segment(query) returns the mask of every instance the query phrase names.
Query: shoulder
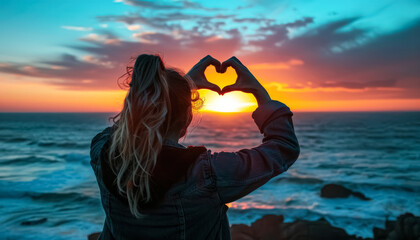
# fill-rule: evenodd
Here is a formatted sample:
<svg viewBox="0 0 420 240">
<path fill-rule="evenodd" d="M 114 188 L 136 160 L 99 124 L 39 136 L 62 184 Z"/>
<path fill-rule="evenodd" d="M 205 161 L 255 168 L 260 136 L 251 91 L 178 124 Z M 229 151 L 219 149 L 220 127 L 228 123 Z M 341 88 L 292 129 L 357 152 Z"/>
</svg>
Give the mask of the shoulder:
<svg viewBox="0 0 420 240">
<path fill-rule="evenodd" d="M 108 138 L 110 136 L 112 129 L 112 127 L 108 127 L 106 128 L 102 131 L 94 136 L 91 142 L 91 148 L 98 142 L 104 139 L 104 138 Z"/>
<path fill-rule="evenodd" d="M 103 130 L 103 131 L 99 133 L 94 136 L 91 142 L 90 151 L 91 159 L 95 159 L 99 154 L 101 150 L 103 145 L 107 142 L 110 136 L 112 131 L 112 127 L 108 127 Z"/>
<path fill-rule="evenodd" d="M 210 149 L 202 148 L 199 150 L 199 154 L 197 154 L 196 160 L 191 169 L 191 176 L 198 185 L 208 185 L 212 183 L 214 179 L 213 173 L 211 165 L 211 160 L 214 156 Z"/>
</svg>

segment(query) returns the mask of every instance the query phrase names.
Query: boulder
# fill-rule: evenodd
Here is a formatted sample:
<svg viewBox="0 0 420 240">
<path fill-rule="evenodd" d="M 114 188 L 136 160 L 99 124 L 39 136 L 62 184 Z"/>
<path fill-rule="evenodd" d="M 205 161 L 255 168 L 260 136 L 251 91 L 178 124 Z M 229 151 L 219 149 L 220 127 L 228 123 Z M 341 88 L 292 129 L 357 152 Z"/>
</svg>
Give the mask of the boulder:
<svg viewBox="0 0 420 240">
<path fill-rule="evenodd" d="M 231 233 L 232 240 L 253 240 L 256 238 L 252 228 L 250 226 L 243 224 L 233 224 L 230 229 Z"/>
<path fill-rule="evenodd" d="M 102 232 L 98 232 L 94 233 L 88 235 L 88 240 L 97 240 L 99 237 L 101 233 Z"/>
<path fill-rule="evenodd" d="M 232 240 L 373 240 L 368 238 L 366 239 L 347 234 L 344 229 L 332 226 L 326 219 L 320 219 L 315 221 L 299 220 L 292 222 L 284 222 L 284 217 L 281 215 L 266 215 L 257 220 L 249 226 L 244 224 L 233 224 L 231 227 L 231 234 Z M 385 225 L 385 229 L 373 228 L 374 240 L 420 240 L 420 217 L 417 217 L 410 213 L 406 213 L 398 217 L 396 221 L 386 221 Z M 101 232 L 89 234 L 88 240 L 97 240 Z M 38 224 L 46 221 L 46 217 L 45 220 L 41 219 L 28 221 L 32 224 Z"/>
<path fill-rule="evenodd" d="M 281 229 L 282 235 L 281 239 L 290 240 L 349 240 L 358 239 L 355 237 L 347 234 L 345 230 L 337 227 L 332 226 L 329 222 L 323 219 L 321 219 L 316 221 L 298 220 L 291 223 L 284 223 Z"/>
<path fill-rule="evenodd" d="M 352 195 L 362 200 L 370 200 L 370 198 L 367 198 L 364 194 L 359 192 L 355 192 L 343 186 L 336 184 L 328 184 L 324 186 L 323 186 L 321 190 L 321 197 L 326 198 L 347 198 Z"/>
<path fill-rule="evenodd" d="M 385 229 L 375 228 L 373 229 L 374 239 L 377 240 L 416 240 L 420 239 L 420 217 L 417 217 L 410 213 L 406 213 L 399 216 L 396 221 L 391 221 L 387 220 L 385 224 Z"/>
<path fill-rule="evenodd" d="M 285 218 L 281 215 L 266 215 L 261 218 L 257 220 L 253 223 L 251 224 L 251 228 L 256 232 L 255 236 L 257 236 L 257 239 L 265 240 L 276 239 L 283 239 L 281 238 L 277 238 L 281 236 L 281 227 Z"/>
<path fill-rule="evenodd" d="M 322 219 L 315 221 L 298 220 L 290 223 L 284 223 L 284 217 L 280 215 L 266 215 L 256 221 L 249 226 L 242 224 L 232 225 L 231 232 L 232 240 L 307 240 L 345 240 L 362 239 L 347 234 L 343 229 L 333 226 L 326 220 Z"/>
</svg>

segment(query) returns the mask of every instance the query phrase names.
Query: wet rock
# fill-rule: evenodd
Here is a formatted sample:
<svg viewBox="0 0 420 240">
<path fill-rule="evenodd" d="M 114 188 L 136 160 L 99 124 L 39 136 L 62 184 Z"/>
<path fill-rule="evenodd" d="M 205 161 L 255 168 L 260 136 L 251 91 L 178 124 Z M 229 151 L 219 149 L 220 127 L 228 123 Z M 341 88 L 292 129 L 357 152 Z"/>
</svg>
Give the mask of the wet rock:
<svg viewBox="0 0 420 240">
<path fill-rule="evenodd" d="M 284 218 L 282 215 L 266 215 L 252 223 L 251 226 L 254 230 L 260 232 L 259 237 L 259 239 L 272 239 L 282 234 L 280 232 L 282 224 L 283 224 Z"/>
<path fill-rule="evenodd" d="M 21 222 L 21 225 L 28 226 L 32 225 L 36 225 L 44 223 L 47 221 L 47 218 L 40 218 L 36 219 L 33 219 Z"/>
<path fill-rule="evenodd" d="M 307 240 L 341 240 L 339 239 L 347 240 L 362 239 L 347 234 L 343 229 L 331 226 L 329 222 L 323 219 L 315 221 L 298 220 L 290 223 L 284 223 L 284 216 L 266 215 L 249 226 L 242 224 L 236 225 L 232 225 L 231 230 L 232 240 Z"/>
<path fill-rule="evenodd" d="M 326 198 L 347 198 L 352 195 L 362 200 L 370 200 L 370 198 L 368 198 L 362 193 L 358 192 L 354 192 L 351 190 L 343 186 L 336 184 L 328 184 L 324 186 L 323 186 L 321 190 L 321 197 Z"/>
<path fill-rule="evenodd" d="M 399 216 L 396 221 L 386 221 L 385 225 L 385 229 L 375 228 L 373 229 L 374 239 L 377 240 L 416 240 L 420 239 L 420 217 L 417 217 L 410 213 L 406 213 Z"/>
<path fill-rule="evenodd" d="M 320 219 L 315 221 L 299 220 L 292 222 L 284 222 L 284 217 L 281 215 L 266 215 L 257 220 L 249 226 L 244 224 L 232 224 L 231 231 L 232 240 L 373 240 L 370 238 L 363 238 L 352 235 L 348 235 L 345 230 L 331 225 L 326 219 Z M 406 213 L 398 217 L 396 221 L 386 221 L 385 225 L 385 229 L 373 228 L 374 240 L 420 240 L 420 218 L 410 213 Z M 88 240 L 97 240 L 101 232 L 89 234 Z"/>
<path fill-rule="evenodd" d="M 232 240 L 252 240 L 256 238 L 254 233 L 254 229 L 244 224 L 235 224 L 231 226 L 231 234 Z"/>
<path fill-rule="evenodd" d="M 329 222 L 323 219 L 315 221 L 300 220 L 290 223 L 284 223 L 281 230 L 282 234 L 282 239 L 291 240 L 339 240 L 348 240 L 359 239 L 354 236 L 348 235 L 345 230 L 337 227 L 332 226 Z"/>
<path fill-rule="evenodd" d="M 98 232 L 94 233 L 88 235 L 88 240 L 97 240 L 99 237 L 101 233 L 102 232 Z"/>
<path fill-rule="evenodd" d="M 232 225 L 231 232 L 232 240 L 250 240 L 257 239 L 264 240 L 277 239 L 281 239 L 281 226 L 283 223 L 284 218 L 280 215 L 266 215 L 261 218 L 257 220 L 249 226 L 242 224 Z"/>
</svg>

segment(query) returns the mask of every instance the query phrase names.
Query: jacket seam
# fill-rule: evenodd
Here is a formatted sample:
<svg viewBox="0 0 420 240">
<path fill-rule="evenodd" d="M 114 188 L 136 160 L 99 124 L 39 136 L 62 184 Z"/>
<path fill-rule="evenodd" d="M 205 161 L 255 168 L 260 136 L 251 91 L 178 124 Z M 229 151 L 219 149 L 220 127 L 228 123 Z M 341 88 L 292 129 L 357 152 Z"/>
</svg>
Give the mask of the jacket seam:
<svg viewBox="0 0 420 240">
<path fill-rule="evenodd" d="M 209 169 L 209 177 L 213 184 L 214 184 L 216 193 L 219 203 L 219 204 L 224 205 L 225 203 L 223 202 L 219 192 L 217 180 L 217 176 L 214 173 L 213 168 L 211 164 L 211 155 L 212 154 L 208 153 L 206 159 L 208 166 L 207 166 Z"/>
<path fill-rule="evenodd" d="M 179 223 L 180 221 L 179 230 L 180 232 L 179 237 L 181 240 L 185 240 L 185 215 L 181 199 L 181 196 L 178 195 L 178 200 L 177 198 L 178 203 L 179 204 L 177 204 L 179 208 L 178 209 Z"/>
</svg>

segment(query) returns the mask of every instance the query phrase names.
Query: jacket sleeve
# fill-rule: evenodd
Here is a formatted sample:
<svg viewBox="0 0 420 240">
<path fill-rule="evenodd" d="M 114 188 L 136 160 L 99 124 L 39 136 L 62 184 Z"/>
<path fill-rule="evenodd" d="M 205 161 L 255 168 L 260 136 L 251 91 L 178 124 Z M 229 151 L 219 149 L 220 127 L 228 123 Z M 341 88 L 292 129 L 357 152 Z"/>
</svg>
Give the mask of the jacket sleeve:
<svg viewBox="0 0 420 240">
<path fill-rule="evenodd" d="M 261 133 L 264 133 L 262 144 L 257 147 L 250 149 L 243 149 L 237 152 L 223 152 L 211 154 L 209 158 L 213 176 L 216 182 L 217 191 L 222 202 L 226 203 L 234 201 L 250 193 L 264 184 L 272 178 L 285 171 L 295 162 L 299 155 L 300 150 L 297 138 L 296 138 L 292 121 L 292 113 L 286 105 L 277 101 L 271 101 L 258 107 L 254 112 L 252 116 Z"/>
</svg>

